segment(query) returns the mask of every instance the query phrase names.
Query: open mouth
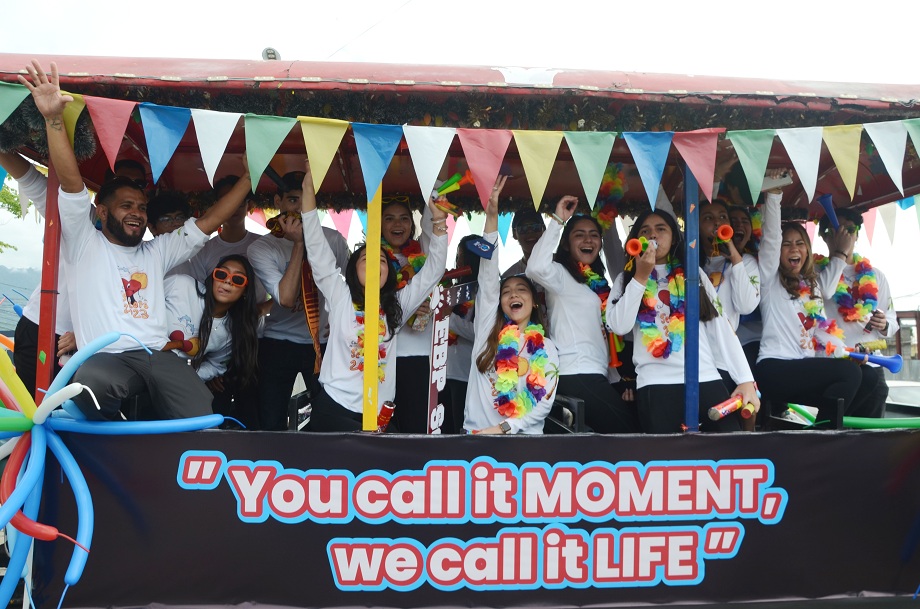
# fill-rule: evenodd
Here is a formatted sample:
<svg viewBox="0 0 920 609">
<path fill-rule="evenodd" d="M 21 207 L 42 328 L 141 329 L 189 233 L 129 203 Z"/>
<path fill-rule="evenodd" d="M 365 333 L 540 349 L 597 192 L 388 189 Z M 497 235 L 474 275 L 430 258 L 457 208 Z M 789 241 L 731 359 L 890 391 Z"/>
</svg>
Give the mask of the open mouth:
<svg viewBox="0 0 920 609">
<path fill-rule="evenodd" d="M 509 308 L 514 312 L 520 311 L 523 307 L 523 303 L 515 301 L 509 304 Z"/>
<path fill-rule="evenodd" d="M 801 263 L 802 259 L 802 258 L 798 256 L 793 256 L 795 257 L 790 257 L 787 259 L 790 266 L 797 266 Z"/>
<path fill-rule="evenodd" d="M 138 220 L 134 219 L 124 219 L 124 225 L 131 229 L 135 230 L 139 230 L 143 227 L 143 223 Z"/>
</svg>

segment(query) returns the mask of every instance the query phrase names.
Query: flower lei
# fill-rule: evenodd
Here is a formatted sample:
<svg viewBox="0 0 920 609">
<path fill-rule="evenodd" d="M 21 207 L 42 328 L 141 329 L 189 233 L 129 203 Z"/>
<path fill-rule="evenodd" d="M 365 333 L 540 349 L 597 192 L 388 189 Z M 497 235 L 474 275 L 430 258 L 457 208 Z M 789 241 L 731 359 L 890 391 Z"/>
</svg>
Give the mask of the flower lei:
<svg viewBox="0 0 920 609">
<path fill-rule="evenodd" d="M 396 274 L 396 290 L 400 290 L 406 286 L 411 278 L 417 274 L 425 262 L 427 256 L 422 252 L 420 243 L 416 240 L 409 240 L 399 249 L 394 248 L 386 242 L 382 242 L 381 246 L 387 253 L 391 267 Z M 396 254 L 401 254 L 407 258 L 407 265 L 401 267 Z"/>
<path fill-rule="evenodd" d="M 612 224 L 618 212 L 616 203 L 624 196 L 627 189 L 622 163 L 612 163 L 607 166 L 603 175 L 597 201 L 592 212 L 593 216 L 604 231 L 608 230 Z M 603 204 L 598 208 L 598 204 L 603 200 Z"/>
<path fill-rule="evenodd" d="M 606 324 L 605 314 L 608 297 L 611 291 L 608 283 L 604 277 L 598 275 L 589 265 L 579 262 L 577 266 L 584 277 L 589 288 L 596 293 L 600 300 L 601 322 L 602 326 Z"/>
<path fill-rule="evenodd" d="M 671 353 L 680 351 L 683 345 L 685 333 L 685 278 L 684 271 L 677 260 L 669 259 L 667 264 L 668 298 L 669 315 L 666 327 L 663 331 L 656 324 L 657 313 L 656 308 L 659 298 L 657 270 L 653 270 L 647 282 L 637 317 L 643 344 L 654 357 L 667 359 Z"/>
<path fill-rule="evenodd" d="M 459 304 L 453 308 L 452 314 L 456 314 L 465 319 L 474 305 L 476 299 L 470 299 L 469 301 Z M 456 344 L 458 339 L 457 333 L 449 329 L 448 334 L 448 346 L 452 346 Z"/>
<path fill-rule="evenodd" d="M 842 273 L 836 288 L 834 299 L 838 306 L 838 310 L 844 320 L 851 322 L 856 322 L 869 318 L 878 307 L 878 286 L 876 274 L 868 259 L 862 257 L 857 254 L 853 254 L 856 276 L 852 285 L 847 284 Z M 815 254 L 814 260 L 819 269 L 825 268 L 830 262 L 829 258 Z"/>
<path fill-rule="evenodd" d="M 756 250 L 761 242 L 763 235 L 763 219 L 761 209 L 762 208 L 756 207 L 750 210 L 752 230 L 751 240 L 749 241 L 753 243 L 753 249 Z"/>
<path fill-rule="evenodd" d="M 365 322 L 365 312 L 354 305 L 357 325 L 357 349 L 355 355 L 358 370 L 364 372 Z M 385 368 L 386 346 L 383 340 L 378 340 L 378 383 L 384 382 L 385 376 Z M 380 339 L 384 339 L 387 329 L 386 318 L 383 309 L 379 309 L 378 333 Z"/>
<path fill-rule="evenodd" d="M 824 301 L 820 298 L 812 298 L 811 286 L 802 278 L 799 282 L 799 297 L 805 314 L 799 313 L 799 319 L 807 332 L 816 328 L 839 340 L 843 341 L 843 329 L 838 326 L 836 321 L 832 320 L 828 321 L 824 314 Z M 816 335 L 812 334 L 811 345 L 814 350 L 829 348 L 826 344 L 820 341 Z M 829 353 L 834 350 L 830 348 Z"/>
<path fill-rule="evenodd" d="M 546 367 L 548 359 L 544 346 L 544 331 L 542 325 L 532 323 L 526 326 L 523 334 L 524 348 L 527 354 L 526 388 L 518 390 L 521 362 L 521 332 L 519 326 L 509 321 L 500 331 L 495 363 L 497 378 L 494 385 L 497 392 L 494 404 L 500 415 L 507 418 L 520 418 L 531 412 L 539 401 L 546 395 Z"/>
</svg>

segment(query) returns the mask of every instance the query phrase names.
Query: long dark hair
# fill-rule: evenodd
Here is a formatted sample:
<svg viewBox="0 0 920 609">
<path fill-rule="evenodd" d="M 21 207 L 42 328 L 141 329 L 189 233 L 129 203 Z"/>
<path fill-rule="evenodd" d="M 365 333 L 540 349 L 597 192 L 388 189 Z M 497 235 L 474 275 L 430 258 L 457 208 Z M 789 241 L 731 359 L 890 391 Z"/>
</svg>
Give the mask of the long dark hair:
<svg viewBox="0 0 920 609">
<path fill-rule="evenodd" d="M 231 338 L 231 362 L 230 369 L 238 377 L 240 389 L 255 383 L 258 376 L 258 341 L 257 330 L 259 317 L 256 300 L 256 274 L 249 260 L 244 255 L 232 254 L 220 259 L 215 268 L 223 266 L 230 261 L 235 261 L 242 265 L 248 279 L 241 298 L 234 303 L 227 312 L 229 333 Z M 197 370 L 202 363 L 209 340 L 213 321 L 213 312 L 216 304 L 213 294 L 213 275 L 209 274 L 205 280 L 204 294 L 199 294 L 204 300 L 204 307 L 199 326 L 199 350 L 192 360 L 193 367 Z"/>
<path fill-rule="evenodd" d="M 668 253 L 669 259 L 676 259 L 681 267 L 686 268 L 685 263 L 684 241 L 683 234 L 671 214 L 664 212 L 659 212 L 649 209 L 641 213 L 636 220 L 627 237 L 627 241 L 638 237 L 640 231 L 643 224 L 651 215 L 655 215 L 664 220 L 671 230 L 672 236 L 671 248 Z M 709 298 L 702 286 L 699 291 L 700 311 L 699 321 L 704 322 L 719 317 L 719 312 Z M 625 288 L 634 277 L 636 272 L 637 264 L 633 263 L 625 272 L 623 284 L 625 294 Z"/>
<path fill-rule="evenodd" d="M 477 239 L 481 239 L 482 235 L 470 234 L 462 238 L 459 242 L 457 247 L 456 262 L 456 269 L 465 266 L 469 266 L 471 270 L 470 274 L 465 276 L 454 279 L 454 285 L 476 282 L 478 278 L 481 258 L 468 250 L 466 244 L 471 241 Z M 497 254 L 497 251 L 492 254 Z"/>
<path fill-rule="evenodd" d="M 781 227 L 781 236 L 788 230 L 792 230 L 799 233 L 806 243 L 807 249 L 807 254 L 803 262 L 801 274 L 795 274 L 785 270 L 781 265 L 778 266 L 780 282 L 793 299 L 799 298 L 800 294 L 799 290 L 800 280 L 804 280 L 810 289 L 811 296 L 814 297 L 818 274 L 813 258 L 810 238 L 804 226 L 795 222 L 784 222 Z"/>
<path fill-rule="evenodd" d="M 700 204 L 699 209 L 700 215 L 704 209 L 714 205 L 721 206 L 725 211 L 730 220 L 730 205 L 720 198 L 717 198 L 712 201 L 705 201 Z M 700 248 L 700 266 L 704 268 L 712 256 L 712 248 L 708 246 Z M 706 239 L 710 246 L 714 236 L 707 235 Z M 719 248 L 721 253 L 725 246 L 722 244 Z"/>
<path fill-rule="evenodd" d="M 490 371 L 494 365 L 499 339 L 499 334 L 508 320 L 501 307 L 500 300 L 495 315 L 495 319 L 483 350 L 476 359 L 476 365 L 478 370 L 483 373 Z M 520 279 L 524 281 L 529 289 L 533 303 L 533 307 L 530 317 L 530 324 L 537 323 L 546 327 L 542 309 L 538 303 L 538 294 L 534 283 L 527 277 L 523 275 L 514 275 L 502 279 L 499 286 L 499 293 L 502 287 L 509 279 Z"/>
<path fill-rule="evenodd" d="M 396 294 L 396 273 L 390 268 L 385 282 L 380 287 L 380 305 L 386 316 L 389 333 L 388 341 L 393 337 L 399 328 L 402 320 L 402 309 Z M 350 292 L 353 303 L 363 310 L 365 305 L 365 294 L 364 289 L 359 280 L 357 272 L 357 263 L 361 253 L 366 249 L 366 242 L 358 245 L 349 258 L 345 273 L 345 280 Z M 370 263 L 366 260 L 366 274 Z M 379 265 L 379 261 L 374 262 Z"/>
<path fill-rule="evenodd" d="M 575 280 L 581 283 L 587 283 L 587 279 L 578 267 L 578 262 L 573 258 L 570 250 L 569 239 L 572 232 L 576 224 L 584 220 L 590 221 L 597 229 L 600 235 L 602 241 L 604 231 L 595 218 L 589 215 L 577 214 L 571 217 L 566 224 L 561 235 L 560 242 L 553 257 L 554 261 L 564 266 Z M 595 260 L 590 265 L 591 269 L 600 277 L 604 277 L 606 273 L 605 266 L 599 253 Z"/>
</svg>

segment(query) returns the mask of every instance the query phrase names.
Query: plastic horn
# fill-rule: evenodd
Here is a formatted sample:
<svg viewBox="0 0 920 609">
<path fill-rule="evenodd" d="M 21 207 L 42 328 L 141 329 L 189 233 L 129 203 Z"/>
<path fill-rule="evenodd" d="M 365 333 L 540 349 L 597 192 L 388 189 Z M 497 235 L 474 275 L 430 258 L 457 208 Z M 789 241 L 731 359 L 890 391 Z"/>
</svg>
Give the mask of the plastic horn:
<svg viewBox="0 0 920 609">
<path fill-rule="evenodd" d="M 470 266 L 464 266 L 452 270 L 446 271 L 442 277 L 442 281 L 447 281 L 462 277 L 467 276 L 472 274 L 472 270 Z"/>
<path fill-rule="evenodd" d="M 740 409 L 742 418 L 747 419 L 751 417 L 755 411 L 754 405 L 750 403 L 742 405 L 742 400 L 740 396 L 734 396 L 713 407 L 708 410 L 708 415 L 711 420 L 716 421 L 730 414 L 735 411 Z"/>
<path fill-rule="evenodd" d="M 459 186 L 454 187 L 461 180 L 463 176 L 459 173 L 455 173 L 439 187 L 438 187 L 437 191 L 439 195 L 443 195 L 454 191 L 459 190 Z"/>
<path fill-rule="evenodd" d="M 646 250 L 649 242 L 645 237 L 641 237 L 637 238 L 634 238 L 627 241 L 625 248 L 626 253 L 631 256 L 636 257 Z"/>
<path fill-rule="evenodd" d="M 468 184 L 475 185 L 475 182 L 470 170 L 467 170 L 463 176 L 458 182 L 458 186 L 462 187 Z"/>
<path fill-rule="evenodd" d="M 0 334 L 0 344 L 7 349 L 12 352 L 14 351 L 14 340 L 11 338 L 4 335 Z"/>
<path fill-rule="evenodd" d="M 727 243 L 733 236 L 733 230 L 731 226 L 727 224 L 719 226 L 716 232 L 716 237 L 719 242 Z"/>
<path fill-rule="evenodd" d="M 839 229 L 839 223 L 833 206 L 832 195 L 829 193 L 820 196 L 819 201 L 829 219 L 829 220 L 835 231 Z"/>
<path fill-rule="evenodd" d="M 15 303 L 12 299 L 5 294 L 2 294 L 3 297 L 10 302 L 10 303 L 18 317 L 22 317 L 23 313 L 23 307 Z"/>
<path fill-rule="evenodd" d="M 893 374 L 897 374 L 902 369 L 903 361 L 901 355 L 885 356 L 870 354 L 857 353 L 852 351 L 847 354 L 849 357 L 862 363 L 872 363 L 883 367 L 887 369 Z"/>
</svg>

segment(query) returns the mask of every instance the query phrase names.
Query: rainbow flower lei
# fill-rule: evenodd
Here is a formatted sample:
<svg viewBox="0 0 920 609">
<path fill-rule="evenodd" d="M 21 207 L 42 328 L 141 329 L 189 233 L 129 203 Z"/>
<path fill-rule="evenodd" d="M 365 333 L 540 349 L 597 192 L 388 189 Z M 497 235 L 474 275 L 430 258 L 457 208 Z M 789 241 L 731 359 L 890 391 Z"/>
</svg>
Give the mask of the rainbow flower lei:
<svg viewBox="0 0 920 609">
<path fill-rule="evenodd" d="M 680 351 L 683 345 L 685 333 L 685 298 L 686 292 L 684 271 L 677 260 L 669 259 L 667 266 L 667 275 L 669 299 L 669 315 L 667 324 L 663 331 L 659 329 L 656 321 L 659 298 L 657 270 L 653 270 L 647 282 L 637 317 L 643 344 L 654 357 L 667 359 L 671 353 Z"/>
<path fill-rule="evenodd" d="M 365 324 L 365 312 L 354 305 L 357 325 L 357 344 L 358 346 L 354 355 L 357 370 L 364 372 Z M 382 308 L 379 311 L 378 332 L 379 336 L 378 345 L 378 383 L 384 382 L 385 376 L 385 360 L 387 348 L 386 343 L 381 339 L 385 338 L 387 327 L 385 314 Z"/>
<path fill-rule="evenodd" d="M 422 251 L 421 246 L 418 240 L 408 240 L 401 248 L 396 249 L 384 241 L 380 245 L 387 253 L 392 270 L 396 272 L 396 289 L 400 290 L 406 286 L 411 278 L 415 276 L 424 264 L 427 257 Z M 401 267 L 399 261 L 397 254 L 403 255 L 407 260 L 407 264 Z"/>
<path fill-rule="evenodd" d="M 542 325 L 530 323 L 523 332 L 524 350 L 527 354 L 526 388 L 518 390 L 520 374 L 521 342 L 521 332 L 519 326 L 509 321 L 500 331 L 495 363 L 495 368 L 497 373 L 495 407 L 500 415 L 507 418 L 520 418 L 531 412 L 539 401 L 546 395 L 546 367 L 548 359 L 544 346 L 545 335 Z"/>
<path fill-rule="evenodd" d="M 611 163 L 606 167 L 592 215 L 605 232 L 611 226 L 618 212 L 616 203 L 625 195 L 626 188 L 625 174 L 622 163 Z M 603 206 L 596 205 L 603 200 Z"/>
<path fill-rule="evenodd" d="M 820 330 L 833 337 L 842 341 L 844 337 L 843 331 L 834 320 L 826 320 L 822 298 L 812 298 L 812 287 L 805 281 L 800 279 L 799 288 L 799 298 L 805 314 L 800 314 L 800 320 L 806 331 Z M 816 334 L 812 335 L 812 348 L 816 350 L 826 348 L 826 344 L 819 340 Z"/>
<path fill-rule="evenodd" d="M 833 298 L 843 319 L 849 322 L 857 322 L 866 319 L 871 316 L 878 307 L 878 286 L 876 273 L 868 259 L 862 257 L 857 254 L 853 254 L 854 265 L 856 276 L 852 285 L 847 284 L 842 273 Z M 830 261 L 826 256 L 814 255 L 814 263 L 821 269 L 825 268 Z"/>
<path fill-rule="evenodd" d="M 611 290 L 609 285 L 605 278 L 597 274 L 589 265 L 579 262 L 578 265 L 580 271 L 585 278 L 588 286 L 600 298 L 601 323 L 603 327 L 606 324 L 605 313 L 607 305 L 607 301 Z"/>
</svg>

